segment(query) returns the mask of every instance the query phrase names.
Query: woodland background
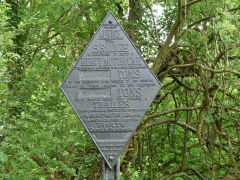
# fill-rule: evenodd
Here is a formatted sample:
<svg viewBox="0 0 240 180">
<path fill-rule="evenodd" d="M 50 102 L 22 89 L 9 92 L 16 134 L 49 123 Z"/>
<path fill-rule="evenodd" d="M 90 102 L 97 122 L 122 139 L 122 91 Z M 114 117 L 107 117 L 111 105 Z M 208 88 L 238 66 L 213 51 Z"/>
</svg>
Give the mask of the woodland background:
<svg viewBox="0 0 240 180">
<path fill-rule="evenodd" d="M 101 157 L 92 141 L 63 95 L 60 90 L 60 85 L 109 11 L 113 12 L 132 40 L 163 86 L 125 150 L 121 159 L 121 179 L 239 179 L 240 169 L 240 31 L 240 0 L 79 0 L 0 0 L 0 162 L 0 179 L 98 179 L 101 175 Z"/>
</svg>

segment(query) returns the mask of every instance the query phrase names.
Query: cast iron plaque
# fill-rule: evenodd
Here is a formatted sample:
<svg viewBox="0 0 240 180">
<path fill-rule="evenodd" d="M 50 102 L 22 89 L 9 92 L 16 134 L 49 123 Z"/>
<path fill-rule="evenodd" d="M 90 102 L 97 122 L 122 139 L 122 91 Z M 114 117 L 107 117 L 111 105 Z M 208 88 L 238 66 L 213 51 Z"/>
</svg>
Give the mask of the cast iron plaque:
<svg viewBox="0 0 240 180">
<path fill-rule="evenodd" d="M 111 11 L 106 17 L 101 25 L 74 66 L 72 70 L 62 84 L 61 89 L 74 110 L 91 137 L 104 158 L 108 164 L 110 168 L 113 168 L 129 140 L 133 134 L 161 87 L 159 82 L 136 49 L 133 44 L 112 13 Z"/>
</svg>

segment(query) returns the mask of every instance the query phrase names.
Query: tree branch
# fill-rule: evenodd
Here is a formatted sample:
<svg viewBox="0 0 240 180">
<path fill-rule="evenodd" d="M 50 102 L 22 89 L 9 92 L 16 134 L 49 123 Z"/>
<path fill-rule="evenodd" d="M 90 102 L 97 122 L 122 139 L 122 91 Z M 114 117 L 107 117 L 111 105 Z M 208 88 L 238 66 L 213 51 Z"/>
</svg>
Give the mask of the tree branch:
<svg viewBox="0 0 240 180">
<path fill-rule="evenodd" d="M 216 15 L 210 15 L 212 16 L 205 17 L 194 22 L 187 26 L 187 30 L 188 29 L 194 26 L 195 25 L 196 25 L 204 21 L 206 21 L 214 17 L 216 17 Z M 236 11 L 240 9 L 240 6 L 238 6 L 238 7 L 227 10 L 225 11 L 229 12 L 233 12 Z M 218 13 L 220 15 L 223 13 Z"/>
<path fill-rule="evenodd" d="M 148 27 L 149 26 L 145 25 L 137 14 L 136 12 L 136 16 L 141 25 L 147 30 L 154 41 L 159 47 L 159 43 L 158 38 L 155 38 L 154 34 L 152 32 Z"/>
<path fill-rule="evenodd" d="M 220 73 L 229 72 L 237 75 L 240 76 L 240 72 L 234 70 L 224 69 L 217 70 L 206 67 L 203 66 L 203 65 L 195 63 L 191 64 L 186 64 L 174 65 L 172 66 L 164 72 L 159 75 L 159 76 L 163 76 L 170 72 L 172 69 L 176 68 L 189 67 L 193 66 L 197 66 L 205 70 L 216 73 Z"/>
<path fill-rule="evenodd" d="M 152 70 L 156 76 L 159 72 L 161 65 L 162 67 L 163 60 L 169 51 L 171 50 L 170 45 L 174 37 L 177 34 L 179 27 L 182 23 L 182 16 L 181 5 L 181 1 L 179 0 L 178 3 L 178 16 L 173 26 L 172 27 L 168 36 L 160 50 L 158 52 L 157 58 L 152 68 Z"/>
<path fill-rule="evenodd" d="M 238 6 L 238 7 L 227 10 L 227 12 L 231 12 L 236 11 L 240 9 L 240 6 Z"/>
<path fill-rule="evenodd" d="M 118 8 L 118 14 L 121 20 L 124 20 L 123 8 L 122 7 L 120 4 L 120 3 L 117 2 L 115 3 Z"/>
<path fill-rule="evenodd" d="M 143 122 L 144 124 L 148 122 L 150 120 L 157 117 L 171 113 L 175 112 L 184 111 L 191 111 L 196 110 L 201 108 L 201 106 L 194 106 L 192 107 L 185 107 L 172 109 L 158 113 L 153 114 L 148 116 L 147 117 Z"/>
<path fill-rule="evenodd" d="M 190 166 L 184 166 L 182 167 L 176 168 L 168 170 L 165 171 L 165 174 L 173 174 L 178 173 L 182 171 L 186 171 L 190 170 L 198 177 L 202 180 L 206 180 L 205 179 L 200 173 L 200 172 L 197 171 L 194 167 Z"/>
<path fill-rule="evenodd" d="M 158 121 L 150 122 L 152 123 L 147 123 L 139 127 L 136 133 L 134 134 L 137 134 L 142 131 L 148 128 L 159 125 L 166 123 L 173 123 L 181 126 L 185 128 L 186 128 L 191 131 L 195 134 L 197 130 L 191 126 L 183 122 L 175 120 L 174 118 L 166 118 L 168 119 L 163 119 Z"/>
<path fill-rule="evenodd" d="M 173 76 L 171 77 L 180 85 L 184 87 L 189 90 L 194 91 L 195 91 L 206 92 L 200 89 L 195 89 L 189 86 L 188 86 L 180 81 L 177 77 Z"/>
<path fill-rule="evenodd" d="M 183 4 L 182 8 L 186 8 L 184 7 L 189 8 L 190 6 L 202 1 L 203 0 L 195 0 L 193 1 L 192 1 L 186 4 L 186 6 L 184 5 Z"/>
</svg>

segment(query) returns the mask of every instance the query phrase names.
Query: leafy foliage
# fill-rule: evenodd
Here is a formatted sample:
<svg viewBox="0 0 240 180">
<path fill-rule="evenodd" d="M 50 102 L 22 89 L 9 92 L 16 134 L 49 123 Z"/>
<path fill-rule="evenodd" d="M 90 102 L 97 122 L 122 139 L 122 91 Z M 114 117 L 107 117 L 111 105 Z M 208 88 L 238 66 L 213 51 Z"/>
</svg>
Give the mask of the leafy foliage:
<svg viewBox="0 0 240 180">
<path fill-rule="evenodd" d="M 240 68 L 239 64 L 240 54 L 240 35 L 239 31 L 240 23 L 240 4 L 238 0 L 227 1 L 223 0 L 216 1 L 188 0 L 167 0 L 159 1 L 151 0 L 107 1 L 93 0 L 57 0 L 53 1 L 41 0 L 18 0 L 1 0 L 0 5 L 0 141 L 0 179 L 98 179 L 101 175 L 101 158 L 95 146 L 60 91 L 59 86 L 74 64 L 109 10 L 113 11 L 124 27 L 149 65 L 162 83 L 162 88 L 125 151 L 121 160 L 121 179 L 220 179 L 239 178 L 240 158 L 240 138 L 239 134 L 240 104 Z M 160 7 L 162 11 L 158 12 Z"/>
</svg>

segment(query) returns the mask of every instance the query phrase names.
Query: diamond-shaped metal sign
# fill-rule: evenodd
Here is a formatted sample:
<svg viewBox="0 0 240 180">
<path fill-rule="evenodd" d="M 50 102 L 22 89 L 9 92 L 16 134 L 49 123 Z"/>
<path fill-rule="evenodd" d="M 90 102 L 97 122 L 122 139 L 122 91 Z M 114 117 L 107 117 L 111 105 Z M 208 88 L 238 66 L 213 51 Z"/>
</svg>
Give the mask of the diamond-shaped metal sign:
<svg viewBox="0 0 240 180">
<path fill-rule="evenodd" d="M 93 140 L 97 147 L 108 164 L 110 168 L 113 168 L 124 149 L 156 95 L 161 87 L 159 82 L 136 49 L 133 44 L 112 13 L 111 11 L 106 17 L 92 39 L 89 43 L 70 73 L 62 84 L 61 89 L 69 102 Z"/>
</svg>

